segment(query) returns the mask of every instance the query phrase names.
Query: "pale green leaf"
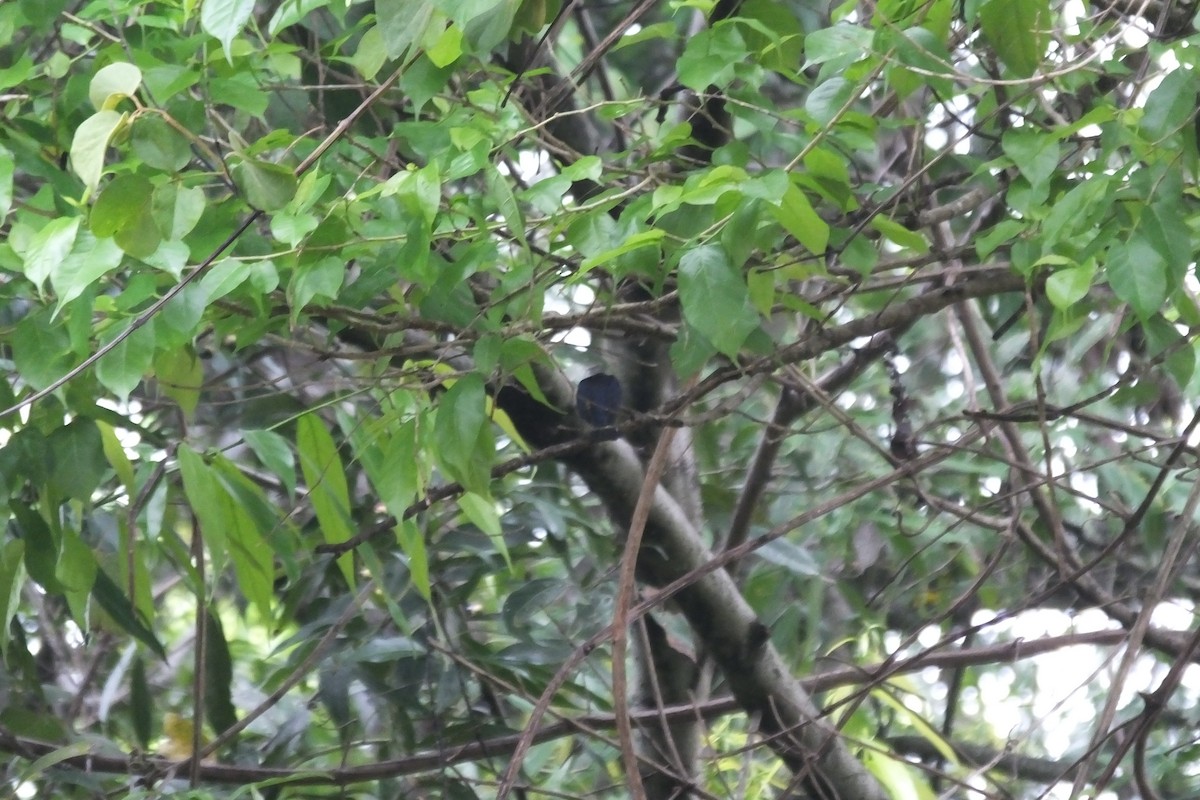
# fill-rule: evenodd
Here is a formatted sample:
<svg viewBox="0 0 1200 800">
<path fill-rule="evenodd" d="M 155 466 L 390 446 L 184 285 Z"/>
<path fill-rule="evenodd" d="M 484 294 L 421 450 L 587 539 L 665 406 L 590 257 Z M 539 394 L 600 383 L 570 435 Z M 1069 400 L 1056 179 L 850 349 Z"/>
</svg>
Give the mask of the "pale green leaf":
<svg viewBox="0 0 1200 800">
<path fill-rule="evenodd" d="M 105 422 L 96 422 L 101 435 L 102 446 L 105 457 L 114 470 L 128 492 L 132 493 L 136 492 L 135 483 L 135 474 L 133 464 L 130 460 L 113 426 Z"/>
<path fill-rule="evenodd" d="M 467 492 L 460 496 L 457 501 L 459 508 L 467 519 L 482 531 L 489 536 L 510 569 L 513 565 L 506 545 L 503 539 L 499 515 L 494 501 L 489 497 L 473 492 Z"/>
<path fill-rule="evenodd" d="M 1085 264 L 1058 269 L 1047 278 L 1045 288 L 1047 298 L 1056 308 L 1065 309 L 1078 302 L 1086 296 L 1090 290 L 1096 274 L 1096 263 L 1090 260 Z"/>
<path fill-rule="evenodd" d="M 6 621 L 0 627 L 0 657 L 8 658 L 8 646 L 11 628 L 7 621 L 14 617 L 25 581 L 24 556 L 25 543 L 23 539 L 9 537 L 0 547 L 0 621 Z"/>
<path fill-rule="evenodd" d="M 84 183 L 88 190 L 93 191 L 97 188 L 104 168 L 104 160 L 108 144 L 115 133 L 127 124 L 128 115 L 109 109 L 103 109 L 87 118 L 75 131 L 70 150 L 70 163 L 73 170 Z"/>
<path fill-rule="evenodd" d="M 436 4 L 430 0 L 376 0 L 375 5 L 376 15 L 387 55 L 392 58 L 407 60 L 412 49 L 421 42 L 427 30 L 432 29 L 433 24 L 442 19 L 441 14 L 436 11 Z"/>
<path fill-rule="evenodd" d="M 312 12 L 330 6 L 330 0 L 284 0 L 277 8 L 268 25 L 268 32 L 273 38 L 282 30 L 298 23 Z"/>
<path fill-rule="evenodd" d="M 455 22 L 464 29 L 466 40 L 474 52 L 487 53 L 507 39 L 513 29 L 515 17 L 521 0 L 489 0 L 485 2 L 467 2 L 459 4 L 458 10 L 452 16 Z"/>
<path fill-rule="evenodd" d="M 0 144 L 0 222 L 7 215 L 12 206 L 13 194 L 13 182 L 15 167 L 15 162 L 12 152 Z"/>
<path fill-rule="evenodd" d="M 203 277 L 200 282 L 200 287 L 206 299 L 206 304 L 210 304 L 214 301 L 223 297 L 246 281 L 250 274 L 251 267 L 243 261 L 230 258 L 225 258 L 213 265 Z"/>
<path fill-rule="evenodd" d="M 665 236 L 665 231 L 658 229 L 651 229 L 633 234 L 620 244 L 614 247 L 591 256 L 583 260 L 573 280 L 578 280 L 590 270 L 596 266 L 610 263 L 620 256 L 644 248 L 659 248 L 661 243 Z"/>
<path fill-rule="evenodd" d="M 871 30 L 857 25 L 843 22 L 831 26 L 817 29 L 804 38 L 805 69 L 818 65 L 830 63 L 833 68 L 843 67 L 860 60 L 870 53 L 874 34 Z"/>
<path fill-rule="evenodd" d="M 429 602 L 432 597 L 427 548 L 422 531 L 412 519 L 399 521 L 394 529 L 398 546 L 407 559 L 407 565 L 414 587 L 420 596 Z"/>
<path fill-rule="evenodd" d="M 787 188 L 781 201 L 775 208 L 776 216 L 787 231 L 793 235 L 809 252 L 815 255 L 822 255 L 827 248 L 830 230 L 829 226 L 816 212 L 804 191 L 791 183 Z"/>
<path fill-rule="evenodd" d="M 450 25 L 445 29 L 432 46 L 427 49 L 426 55 L 433 64 L 439 68 L 449 66 L 461 56 L 463 51 L 462 46 L 463 38 L 462 29 L 456 25 Z"/>
<path fill-rule="evenodd" d="M 94 555 L 89 547 L 72 527 L 63 527 L 58 561 L 55 568 L 55 577 L 66 592 L 88 592 L 95 582 L 98 568 Z"/>
<path fill-rule="evenodd" d="M 202 29 L 221 42 L 227 61 L 232 62 L 231 44 L 235 36 L 239 34 L 249 20 L 254 8 L 254 0 L 204 0 L 201 7 L 200 20 Z"/>
<path fill-rule="evenodd" d="M 115 62 L 100 69 L 95 75 L 89 85 L 89 98 L 94 108 L 100 110 L 113 108 L 122 98 L 134 95 L 141 84 L 142 74 L 137 66 L 124 62 Z"/>
<path fill-rule="evenodd" d="M 194 229 L 204 212 L 206 205 L 204 191 L 197 187 L 182 186 L 175 183 L 166 183 L 155 188 L 151 199 L 150 210 L 163 238 L 170 240 L 180 240 Z"/>
<path fill-rule="evenodd" d="M 859 90 L 853 83 L 841 77 L 834 77 L 816 86 L 806 97 L 804 107 L 815 123 L 823 127 L 829 125 L 847 105 Z"/>
<path fill-rule="evenodd" d="M 907 248 L 919 253 L 929 253 L 930 245 L 921 233 L 913 231 L 883 215 L 875 215 L 871 221 L 871 226 L 882 234 L 888 239 L 899 246 Z"/>
<path fill-rule="evenodd" d="M 387 60 L 388 54 L 384 41 L 382 31 L 378 24 L 368 29 L 360 39 L 354 54 L 350 59 L 351 64 L 364 79 L 372 80 Z"/>
<path fill-rule="evenodd" d="M 224 495 L 211 469 L 202 456 L 185 444 L 181 444 L 176 451 L 176 456 L 185 494 L 189 504 L 201 525 L 206 545 L 213 555 L 213 559 L 218 569 L 223 568 L 227 552 L 227 546 Z"/>
<path fill-rule="evenodd" d="M 348 540 L 353 534 L 350 516 L 350 503 L 348 486 L 344 470 L 335 442 L 318 414 L 310 413 L 302 416 L 297 423 L 296 439 L 302 473 L 309 490 L 309 500 L 317 517 L 326 543 L 335 544 Z M 355 586 L 355 578 L 352 554 L 346 553 L 337 560 L 348 585 Z"/>
<path fill-rule="evenodd" d="M 54 218 L 42 228 L 32 239 L 28 249 L 24 255 L 24 275 L 34 284 L 41 287 L 57 265 L 71 252 L 77 236 L 82 218 L 77 216 Z"/>
<path fill-rule="evenodd" d="M 273 430 L 243 430 L 242 436 L 261 463 L 280 479 L 290 497 L 295 495 L 296 483 L 295 462 L 292 452 L 285 438 Z"/>
</svg>

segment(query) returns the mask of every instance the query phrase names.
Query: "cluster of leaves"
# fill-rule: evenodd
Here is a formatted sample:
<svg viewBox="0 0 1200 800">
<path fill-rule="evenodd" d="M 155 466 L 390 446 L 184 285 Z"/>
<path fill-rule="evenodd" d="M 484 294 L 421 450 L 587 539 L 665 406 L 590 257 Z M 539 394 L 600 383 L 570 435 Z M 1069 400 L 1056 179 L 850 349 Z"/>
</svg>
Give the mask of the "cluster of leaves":
<svg viewBox="0 0 1200 800">
<path fill-rule="evenodd" d="M 647 367 L 674 374 L 665 396 L 616 420 L 631 442 L 670 415 L 687 427 L 711 546 L 760 534 L 752 563 L 729 568 L 787 664 L 800 673 L 826 652 L 862 665 L 914 648 L 918 636 L 1001 636 L 971 614 L 1101 606 L 1169 663 L 1185 663 L 1191 651 L 1122 601 L 1195 598 L 1187 555 L 1195 509 L 1184 408 L 1196 389 L 1196 46 L 1175 4 L 1038 0 L 598 3 L 543 0 L 339 0 L 17 1 L 0 8 L 0 355 L 0 749 L 15 756 L 3 778 L 17 791 L 80 797 L 121 785 L 127 772 L 173 778 L 169 765 L 136 750 L 187 758 L 203 745 L 224 763 L 192 762 L 190 778 L 301 794 L 305 784 L 356 784 L 382 798 L 429 790 L 464 798 L 490 792 L 535 701 L 564 677 L 554 707 L 580 729 L 549 730 L 519 765 L 524 782 L 565 795 L 623 793 L 613 737 L 611 659 L 597 643 L 613 618 L 614 502 L 595 485 L 606 451 L 556 388 L 659 346 L 667 360 L 620 373 L 626 398 L 649 395 Z M 949 689 L 899 679 L 829 697 L 868 772 L 898 796 L 933 797 L 930 780 L 902 758 L 915 753 L 954 780 L 976 780 L 961 744 L 1002 745 L 977 698 L 983 673 L 966 650 Z M 791 781 L 744 720 L 715 710 L 699 787 L 720 795 L 778 792 Z M 1072 731 L 1069 750 L 1113 761 L 1109 773 L 1085 759 L 1080 781 L 1181 785 L 1197 767 L 1184 711 L 1170 727 L 1146 729 L 1151 771 L 1116 769 L 1127 752 L 1099 731 Z M 557 670 L 580 653 L 592 655 L 569 677 Z"/>
</svg>

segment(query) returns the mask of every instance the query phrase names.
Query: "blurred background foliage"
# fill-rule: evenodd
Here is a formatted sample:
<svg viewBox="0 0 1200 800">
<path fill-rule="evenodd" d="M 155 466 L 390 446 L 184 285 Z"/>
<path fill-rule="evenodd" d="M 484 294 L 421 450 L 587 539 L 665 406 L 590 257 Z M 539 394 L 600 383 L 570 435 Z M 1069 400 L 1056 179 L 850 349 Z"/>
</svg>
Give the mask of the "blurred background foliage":
<svg viewBox="0 0 1200 800">
<path fill-rule="evenodd" d="M 1196 794 L 1196 489 L 1197 169 L 1195 4 L 1176 0 L 880 0 L 869 2 L 338 0 L 15 0 L 0 5 L 0 272 L 0 745 L 4 791 L 16 797 L 495 797 L 534 705 L 578 654 L 515 778 L 521 796 L 624 797 L 609 639 L 627 518 L 596 484 L 626 441 L 647 461 L 668 416 L 689 436 L 662 479 L 712 552 L 750 539 L 755 550 L 726 564 L 787 666 L 808 684 L 866 771 L 893 797 L 1182 797 Z M 652 623 L 706 675 L 684 689 L 704 704 L 693 797 L 818 796 L 783 766 L 704 656 L 713 643 L 663 603 Z M 553 389 L 603 371 L 621 379 L 620 443 L 605 443 Z"/>
</svg>

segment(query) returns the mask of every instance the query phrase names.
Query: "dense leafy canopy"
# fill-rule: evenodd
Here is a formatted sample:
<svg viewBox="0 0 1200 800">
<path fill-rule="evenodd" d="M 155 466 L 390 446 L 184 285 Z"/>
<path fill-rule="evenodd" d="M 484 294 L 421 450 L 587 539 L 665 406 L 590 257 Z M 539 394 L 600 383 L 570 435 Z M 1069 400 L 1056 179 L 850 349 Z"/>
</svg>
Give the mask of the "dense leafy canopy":
<svg viewBox="0 0 1200 800">
<path fill-rule="evenodd" d="M 1183 677 L 1197 650 L 1196 340 L 1198 49 L 1191 4 L 1169 0 L 574 1 L 355 0 L 17 0 L 0 4 L 0 555 L 0 762 L 6 789 L 21 797 L 165 796 L 720 797 L 1183 797 L 1197 794 L 1196 685 Z"/>
</svg>

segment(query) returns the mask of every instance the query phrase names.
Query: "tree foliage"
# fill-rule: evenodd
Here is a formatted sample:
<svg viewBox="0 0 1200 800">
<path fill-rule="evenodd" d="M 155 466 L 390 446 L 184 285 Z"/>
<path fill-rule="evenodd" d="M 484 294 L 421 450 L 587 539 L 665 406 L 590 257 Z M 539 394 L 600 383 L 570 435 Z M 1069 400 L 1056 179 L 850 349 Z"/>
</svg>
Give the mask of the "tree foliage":
<svg viewBox="0 0 1200 800">
<path fill-rule="evenodd" d="M 1167 0 L 586 1 L 572 0 L 16 1 L 0 13 L 0 522 L 0 738 L 5 786 L 18 796 L 693 797 L 1180 797 L 1197 793 L 1196 685 L 1183 679 L 1196 654 L 1196 395 L 1197 53 L 1192 4 Z"/>
</svg>

